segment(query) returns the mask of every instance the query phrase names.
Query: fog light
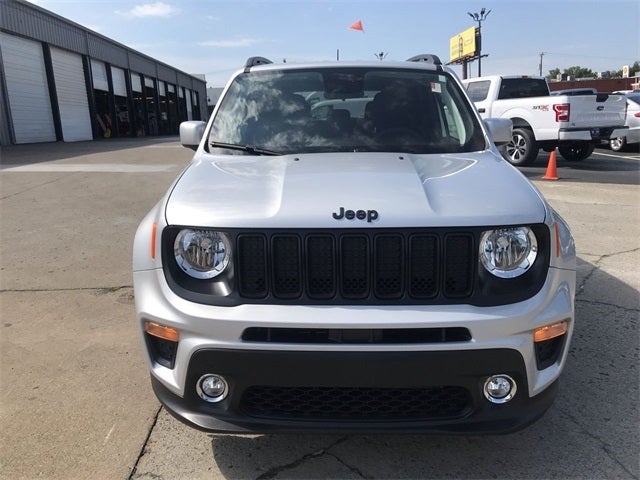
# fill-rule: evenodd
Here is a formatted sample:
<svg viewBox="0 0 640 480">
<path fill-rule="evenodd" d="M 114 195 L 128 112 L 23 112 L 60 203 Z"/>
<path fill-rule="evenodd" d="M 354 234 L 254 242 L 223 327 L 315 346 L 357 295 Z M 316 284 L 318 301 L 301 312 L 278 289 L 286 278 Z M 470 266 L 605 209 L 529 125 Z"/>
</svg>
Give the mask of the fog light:
<svg viewBox="0 0 640 480">
<path fill-rule="evenodd" d="M 484 385 L 484 395 L 490 402 L 499 404 L 508 402 L 514 397 L 517 389 L 515 381 L 507 375 L 501 374 L 499 375 L 493 375 L 487 379 Z"/>
<path fill-rule="evenodd" d="M 228 385 L 223 377 L 215 374 L 206 374 L 199 379 L 196 385 L 196 389 L 199 396 L 204 400 L 211 403 L 221 402 L 228 395 Z"/>
</svg>

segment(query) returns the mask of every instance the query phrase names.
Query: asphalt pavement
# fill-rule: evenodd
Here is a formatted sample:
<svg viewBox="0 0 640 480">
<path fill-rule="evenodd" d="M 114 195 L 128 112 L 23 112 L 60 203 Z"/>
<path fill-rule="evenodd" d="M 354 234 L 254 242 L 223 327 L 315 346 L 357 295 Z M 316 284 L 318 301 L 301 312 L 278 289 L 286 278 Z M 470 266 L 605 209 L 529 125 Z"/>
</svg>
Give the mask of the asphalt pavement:
<svg viewBox="0 0 640 480">
<path fill-rule="evenodd" d="M 176 479 L 217 478 L 241 479 L 328 478 L 612 478 L 640 478 L 640 398 L 639 393 L 640 325 L 640 154 L 616 154 L 602 149 L 580 164 L 558 163 L 558 181 L 543 181 L 547 154 L 541 153 L 537 165 L 521 169 L 569 223 L 575 236 L 579 259 L 576 328 L 558 398 L 542 419 L 525 430 L 506 436 L 355 435 L 210 435 L 184 426 L 161 409 L 152 392 L 135 325 L 131 273 L 131 248 L 136 226 L 190 159 L 193 152 L 178 145 L 176 137 L 2 147 L 0 158 L 0 479 L 127 479 Z"/>
</svg>

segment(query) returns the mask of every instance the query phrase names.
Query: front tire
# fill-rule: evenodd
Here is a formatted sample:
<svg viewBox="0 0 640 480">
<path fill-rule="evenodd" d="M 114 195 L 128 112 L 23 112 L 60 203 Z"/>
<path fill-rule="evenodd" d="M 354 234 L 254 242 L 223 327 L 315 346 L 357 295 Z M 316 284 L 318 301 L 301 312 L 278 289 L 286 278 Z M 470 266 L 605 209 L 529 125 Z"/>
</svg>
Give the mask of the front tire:
<svg viewBox="0 0 640 480">
<path fill-rule="evenodd" d="M 532 131 L 530 129 L 522 128 L 514 128 L 512 134 L 512 140 L 503 148 L 503 156 L 510 164 L 518 166 L 523 166 L 532 164 L 536 159 L 538 154 L 539 148 Z"/>
<path fill-rule="evenodd" d="M 564 159 L 568 161 L 580 161 L 584 160 L 590 156 L 593 152 L 595 148 L 595 145 L 590 143 L 584 142 L 579 142 L 564 146 L 561 146 L 558 148 L 559 152 Z"/>
<path fill-rule="evenodd" d="M 618 138 L 614 138 L 610 139 L 609 144 L 611 150 L 616 152 L 620 152 L 621 151 L 625 148 L 626 144 L 626 137 L 616 137 Z"/>
</svg>

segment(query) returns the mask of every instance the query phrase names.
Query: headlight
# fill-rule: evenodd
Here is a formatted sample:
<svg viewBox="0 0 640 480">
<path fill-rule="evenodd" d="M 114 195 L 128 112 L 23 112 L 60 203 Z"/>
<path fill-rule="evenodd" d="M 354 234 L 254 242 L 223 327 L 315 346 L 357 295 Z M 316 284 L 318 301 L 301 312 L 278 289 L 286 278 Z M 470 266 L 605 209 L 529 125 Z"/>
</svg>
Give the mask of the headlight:
<svg viewBox="0 0 640 480">
<path fill-rule="evenodd" d="M 183 229 L 178 234 L 174 243 L 174 250 L 175 260 L 182 270 L 192 277 L 198 279 L 211 279 L 223 272 L 229 263 L 231 255 L 230 241 L 224 233 L 215 231 Z"/>
<path fill-rule="evenodd" d="M 480 241 L 480 258 L 485 269 L 494 275 L 501 278 L 513 278 L 524 274 L 534 262 L 538 251 L 536 236 L 529 227 L 516 227 L 486 231 L 482 233 Z"/>
</svg>

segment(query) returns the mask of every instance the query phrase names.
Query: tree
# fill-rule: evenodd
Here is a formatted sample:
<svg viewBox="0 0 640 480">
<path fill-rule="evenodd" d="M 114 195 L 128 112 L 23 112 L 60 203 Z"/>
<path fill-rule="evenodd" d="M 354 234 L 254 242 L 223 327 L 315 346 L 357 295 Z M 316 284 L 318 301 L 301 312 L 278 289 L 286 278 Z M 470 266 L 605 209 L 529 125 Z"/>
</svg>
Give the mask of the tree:
<svg viewBox="0 0 640 480">
<path fill-rule="evenodd" d="M 597 75 L 590 69 L 577 66 L 572 66 L 572 67 L 565 69 L 561 72 L 559 68 L 555 68 L 549 71 L 547 78 L 555 80 L 562 72 L 562 77 L 570 76 L 575 79 L 580 78 L 596 78 Z M 628 75 L 633 76 L 636 72 L 640 72 L 640 61 L 636 60 L 630 67 Z M 607 72 L 611 78 L 622 78 L 622 69 L 618 70 L 607 71 Z"/>
<path fill-rule="evenodd" d="M 596 74 L 592 70 L 578 66 L 573 66 L 566 69 L 562 72 L 562 77 L 565 78 L 569 76 L 575 79 L 578 78 L 596 78 Z M 561 72 L 559 68 L 554 68 L 556 69 L 549 70 L 549 74 L 547 78 L 556 79 Z"/>
<path fill-rule="evenodd" d="M 590 69 L 585 68 L 578 66 L 573 66 L 565 69 L 564 74 L 571 77 L 575 79 L 580 78 L 596 78 L 597 75 Z"/>
<path fill-rule="evenodd" d="M 629 75 L 632 76 L 637 72 L 640 71 L 640 61 L 635 61 L 632 66 L 630 64 Z M 612 72 L 612 77 L 615 78 L 621 78 L 622 76 L 622 69 L 619 70 L 613 71 Z"/>
<path fill-rule="evenodd" d="M 550 69 L 547 78 L 554 79 L 556 79 L 561 73 L 560 69 L 559 68 L 555 68 L 551 70 Z"/>
</svg>

